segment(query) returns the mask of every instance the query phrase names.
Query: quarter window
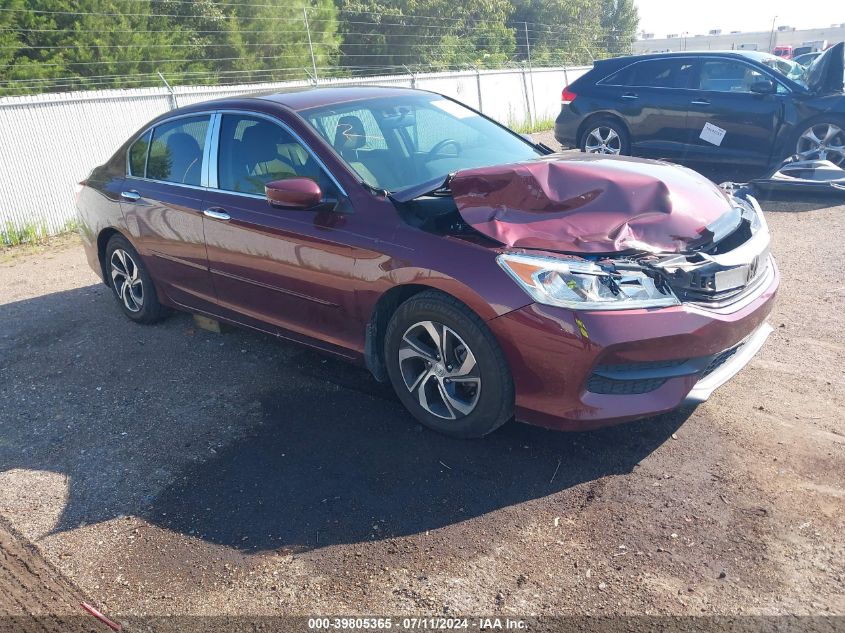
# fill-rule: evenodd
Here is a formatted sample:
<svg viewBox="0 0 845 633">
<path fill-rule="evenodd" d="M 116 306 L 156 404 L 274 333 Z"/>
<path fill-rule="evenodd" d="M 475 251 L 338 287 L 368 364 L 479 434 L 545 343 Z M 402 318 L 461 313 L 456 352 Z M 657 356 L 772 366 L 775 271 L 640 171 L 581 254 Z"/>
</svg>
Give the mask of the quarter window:
<svg viewBox="0 0 845 633">
<path fill-rule="evenodd" d="M 150 179 L 196 186 L 201 185 L 203 154 L 209 122 L 208 116 L 182 118 L 161 124 L 154 129 L 145 176 Z"/>
<path fill-rule="evenodd" d="M 218 186 L 221 190 L 264 195 L 264 186 L 272 181 L 293 177 L 308 177 L 318 182 L 324 192 L 331 187 L 322 169 L 308 151 L 288 132 L 280 126 L 263 118 L 244 115 L 224 114 L 221 120 L 218 165 Z"/>
<path fill-rule="evenodd" d="M 144 177 L 147 157 L 151 135 L 152 131 L 147 131 L 143 136 L 136 140 L 129 150 L 129 175 L 140 177 Z"/>
</svg>

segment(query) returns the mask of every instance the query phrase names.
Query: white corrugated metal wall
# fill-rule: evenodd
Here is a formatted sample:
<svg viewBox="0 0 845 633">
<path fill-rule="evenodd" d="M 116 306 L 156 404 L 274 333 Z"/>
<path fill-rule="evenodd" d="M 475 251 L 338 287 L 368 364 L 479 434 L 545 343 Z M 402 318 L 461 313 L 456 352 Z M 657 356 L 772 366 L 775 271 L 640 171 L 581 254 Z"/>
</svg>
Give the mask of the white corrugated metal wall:
<svg viewBox="0 0 845 633">
<path fill-rule="evenodd" d="M 208 86 L 175 87 L 172 94 L 165 88 L 97 91 L 0 98 L 0 240 L 11 232 L 23 231 L 29 227 L 52 234 L 59 232 L 75 219 L 73 200 L 74 185 L 85 177 L 93 167 L 102 163 L 134 132 L 151 119 L 174 107 L 174 100 L 181 106 L 225 96 L 307 85 L 304 81 L 215 87 Z M 554 118 L 559 110 L 561 89 L 586 71 L 588 67 L 536 69 L 531 74 L 526 70 L 486 70 L 375 77 L 360 79 L 320 79 L 320 85 L 387 85 L 413 87 L 434 91 L 455 98 L 505 124 L 524 125 Z"/>
</svg>

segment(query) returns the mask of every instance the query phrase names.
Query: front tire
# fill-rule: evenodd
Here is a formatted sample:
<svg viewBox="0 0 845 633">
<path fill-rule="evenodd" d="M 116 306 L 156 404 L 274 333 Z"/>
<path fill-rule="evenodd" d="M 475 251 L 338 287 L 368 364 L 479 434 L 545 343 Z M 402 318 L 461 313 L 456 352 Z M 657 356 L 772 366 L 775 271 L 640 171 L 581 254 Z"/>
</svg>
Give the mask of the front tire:
<svg viewBox="0 0 845 633">
<path fill-rule="evenodd" d="M 156 322 L 166 315 L 166 310 L 158 301 L 154 285 L 137 251 L 123 236 L 115 235 L 108 242 L 106 249 L 106 273 L 109 277 L 108 281 L 124 314 L 133 321 L 147 324 Z"/>
<path fill-rule="evenodd" d="M 475 314 L 454 298 L 436 291 L 424 291 L 401 304 L 389 322 L 385 337 L 385 359 L 390 380 L 401 402 L 422 424 L 441 433 L 455 437 L 476 438 L 489 434 L 511 418 L 514 410 L 514 386 L 504 355 L 486 324 Z"/>
<path fill-rule="evenodd" d="M 837 117 L 826 117 L 809 123 L 802 125 L 794 143 L 794 155 L 798 156 L 803 160 L 827 160 L 841 167 L 845 167 L 845 119 Z"/>
<path fill-rule="evenodd" d="M 630 141 L 628 131 L 618 120 L 608 117 L 599 117 L 587 122 L 579 142 L 579 148 L 582 152 L 613 155 L 630 155 Z"/>
</svg>

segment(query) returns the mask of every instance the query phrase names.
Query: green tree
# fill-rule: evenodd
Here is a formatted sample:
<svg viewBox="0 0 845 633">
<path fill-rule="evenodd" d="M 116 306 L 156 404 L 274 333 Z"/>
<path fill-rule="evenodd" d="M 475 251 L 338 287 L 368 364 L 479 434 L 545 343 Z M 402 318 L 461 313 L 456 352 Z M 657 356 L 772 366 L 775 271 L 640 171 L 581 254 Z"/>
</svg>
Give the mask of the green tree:
<svg viewBox="0 0 845 633">
<path fill-rule="evenodd" d="M 324 68 L 335 64 L 338 49 L 337 12 L 332 0 L 263 0 L 259 3 L 225 3 L 212 0 L 149 0 L 39 0 L 36 8 L 27 0 L 0 0 L 0 77 L 0 85 L 8 95 L 10 85 L 18 92 L 36 91 L 44 87 L 63 89 L 160 85 L 159 71 L 172 81 L 196 83 L 208 81 L 287 78 L 293 73 L 302 78 L 312 65 L 302 9 L 307 9 L 316 63 Z M 39 79 L 54 81 L 39 85 Z"/>
<path fill-rule="evenodd" d="M 614 55 L 629 54 L 638 24 L 638 14 L 632 0 L 514 0 L 515 9 L 511 22 L 517 34 L 520 59 L 525 59 L 527 51 L 525 32 L 527 24 L 528 37 L 533 61 L 539 64 L 558 64 L 587 63 L 595 59 Z"/>
<path fill-rule="evenodd" d="M 310 74 L 312 68 L 311 53 L 312 48 L 317 67 L 327 69 L 335 64 L 339 47 L 337 10 L 332 0 L 286 0 L 275 4 L 264 2 L 253 4 L 244 3 L 234 7 L 234 15 L 241 26 L 241 34 L 244 45 L 244 66 L 256 72 L 253 77 L 257 80 L 274 78 L 305 77 L 306 68 Z M 308 31 L 305 25 L 305 14 L 303 10 L 307 11 Z M 310 48 L 308 40 L 309 30 L 311 41 Z"/>
<path fill-rule="evenodd" d="M 524 33 L 526 23 L 533 62 L 537 64 L 559 64 L 586 63 L 604 54 L 601 24 L 601 0 L 515 0 L 515 11 L 511 23 L 518 32 L 521 59 L 525 59 L 527 51 Z"/>
<path fill-rule="evenodd" d="M 342 39 L 341 52 L 343 64 L 354 72 L 372 72 L 378 68 L 390 73 L 405 67 L 427 70 L 467 66 L 497 66 L 509 60 L 515 53 L 515 41 L 513 33 L 506 23 L 512 8 L 509 0 L 465 0 L 459 12 L 454 12 L 454 3 L 449 0 L 338 0 Z"/>
<path fill-rule="evenodd" d="M 612 56 L 627 55 L 631 54 L 639 22 L 638 10 L 632 0 L 603 0 L 602 7 L 601 25 L 605 35 L 605 48 L 608 55 Z"/>
</svg>

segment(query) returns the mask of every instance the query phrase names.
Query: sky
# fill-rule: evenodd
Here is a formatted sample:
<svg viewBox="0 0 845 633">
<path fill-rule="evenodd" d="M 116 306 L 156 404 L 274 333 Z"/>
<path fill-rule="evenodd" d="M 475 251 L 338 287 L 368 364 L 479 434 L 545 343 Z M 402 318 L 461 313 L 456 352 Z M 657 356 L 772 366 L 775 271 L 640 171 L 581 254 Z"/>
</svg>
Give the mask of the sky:
<svg viewBox="0 0 845 633">
<path fill-rule="evenodd" d="M 808 2 L 791 0 L 635 0 L 640 16 L 640 30 L 654 34 L 658 38 L 670 33 L 706 34 L 710 29 L 721 29 L 725 34 L 732 30 L 751 31 L 768 31 L 772 25 L 772 19 L 777 16 L 775 24 L 793 26 L 799 29 L 827 27 L 834 23 L 845 23 L 845 0 L 812 0 Z"/>
</svg>

